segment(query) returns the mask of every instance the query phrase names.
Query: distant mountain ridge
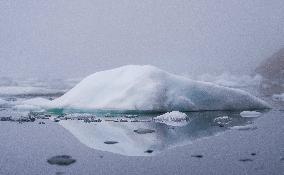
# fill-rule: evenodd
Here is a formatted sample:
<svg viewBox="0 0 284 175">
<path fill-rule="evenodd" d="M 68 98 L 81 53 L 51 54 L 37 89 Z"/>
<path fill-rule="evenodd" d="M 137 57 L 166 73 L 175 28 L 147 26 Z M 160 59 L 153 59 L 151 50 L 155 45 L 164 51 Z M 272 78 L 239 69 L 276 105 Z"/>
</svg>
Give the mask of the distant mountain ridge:
<svg viewBox="0 0 284 175">
<path fill-rule="evenodd" d="M 284 47 L 270 57 L 263 61 L 255 70 L 255 74 L 260 74 L 263 78 L 260 89 L 263 94 L 269 95 L 283 93 L 284 91 Z"/>
<path fill-rule="evenodd" d="M 284 48 L 281 49 L 270 57 L 262 62 L 256 69 L 255 72 L 263 76 L 263 78 L 269 79 L 275 81 L 283 82 L 284 78 Z"/>
</svg>

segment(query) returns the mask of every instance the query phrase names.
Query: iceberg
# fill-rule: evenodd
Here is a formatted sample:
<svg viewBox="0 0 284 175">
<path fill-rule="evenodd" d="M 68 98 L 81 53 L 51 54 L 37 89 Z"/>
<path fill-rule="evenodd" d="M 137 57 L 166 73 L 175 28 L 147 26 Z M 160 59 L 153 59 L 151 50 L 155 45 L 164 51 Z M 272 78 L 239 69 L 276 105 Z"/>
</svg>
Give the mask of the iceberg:
<svg viewBox="0 0 284 175">
<path fill-rule="evenodd" d="M 162 112 L 175 111 L 193 111 L 216 110 L 234 110 L 257 109 L 262 109 L 269 108 L 268 104 L 262 100 L 244 91 L 236 89 L 215 85 L 211 83 L 196 81 L 177 75 L 169 73 L 153 66 L 145 65 L 129 65 L 114 69 L 95 73 L 82 80 L 82 81 L 64 95 L 52 101 L 47 106 L 51 108 L 89 110 L 122 110 L 157 111 Z"/>
</svg>

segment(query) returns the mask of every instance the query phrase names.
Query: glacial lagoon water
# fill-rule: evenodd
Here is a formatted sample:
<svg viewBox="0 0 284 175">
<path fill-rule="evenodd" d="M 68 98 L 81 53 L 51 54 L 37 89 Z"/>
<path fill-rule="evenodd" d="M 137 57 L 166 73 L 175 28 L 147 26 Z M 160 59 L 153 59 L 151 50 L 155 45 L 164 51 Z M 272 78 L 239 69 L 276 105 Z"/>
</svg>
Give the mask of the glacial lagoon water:
<svg viewBox="0 0 284 175">
<path fill-rule="evenodd" d="M 34 95 L 30 96 L 18 96 L 3 98 L 8 103 L 3 103 L 0 107 L 0 117 L 3 122 L 12 122 L 23 123 L 28 122 L 35 125 L 40 124 L 45 124 L 44 120 L 52 121 L 65 129 L 69 132 L 81 143 L 92 149 L 114 153 L 127 156 L 153 156 L 162 152 L 168 149 L 173 149 L 176 147 L 193 143 L 196 140 L 217 135 L 234 128 L 246 130 L 255 129 L 253 122 L 254 118 L 249 118 L 241 117 L 240 111 L 215 111 L 193 112 L 186 112 L 187 116 L 187 120 L 181 125 L 172 125 L 155 121 L 154 118 L 164 113 L 156 113 L 148 111 L 105 111 L 101 110 L 93 111 L 63 110 L 35 111 L 28 109 L 20 109 L 14 108 L 18 101 L 22 101 L 30 98 L 34 98 Z M 54 97 L 44 94 L 45 98 L 54 98 Z M 260 111 L 264 113 L 268 111 Z"/>
</svg>

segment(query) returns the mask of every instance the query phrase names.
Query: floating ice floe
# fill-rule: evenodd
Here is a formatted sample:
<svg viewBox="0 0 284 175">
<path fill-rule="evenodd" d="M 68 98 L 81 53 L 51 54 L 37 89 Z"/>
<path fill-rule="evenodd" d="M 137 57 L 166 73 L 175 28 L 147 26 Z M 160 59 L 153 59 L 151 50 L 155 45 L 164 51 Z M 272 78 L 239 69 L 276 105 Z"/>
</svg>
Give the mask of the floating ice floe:
<svg viewBox="0 0 284 175">
<path fill-rule="evenodd" d="M 262 114 L 260 112 L 254 111 L 244 111 L 239 114 L 243 117 L 246 117 L 251 118 L 258 117 Z"/>
<path fill-rule="evenodd" d="M 0 97 L 0 106 L 12 106 L 17 104 L 17 102 L 6 98 L 2 99 Z"/>
<path fill-rule="evenodd" d="M 214 119 L 214 122 L 220 125 L 225 125 L 229 124 L 232 120 L 230 117 L 226 116 L 221 116 L 223 117 L 218 117 Z"/>
<path fill-rule="evenodd" d="M 155 116 L 154 121 L 161 123 L 164 123 L 171 126 L 183 126 L 189 123 L 187 121 L 188 118 L 186 114 L 178 111 L 172 111 L 156 117 Z"/>
<path fill-rule="evenodd" d="M 0 105 L 8 104 L 7 103 L 7 101 L 0 98 Z"/>
<path fill-rule="evenodd" d="M 221 110 L 259 109 L 269 108 L 268 104 L 259 98 L 255 97 L 244 91 L 220 86 L 209 83 L 194 81 L 181 76 L 171 74 L 152 66 L 124 66 L 116 69 L 99 72 L 89 76 L 82 81 L 72 89 L 59 98 L 45 105 L 45 107 L 54 108 L 89 110 L 103 109 L 108 110 L 123 110 L 162 111 L 166 112 L 175 110 L 182 111 Z"/>
<path fill-rule="evenodd" d="M 257 129 L 257 126 L 253 125 L 249 124 L 251 125 L 238 126 L 234 126 L 229 129 L 236 130 L 244 131 L 249 130 L 253 130 Z"/>
<path fill-rule="evenodd" d="M 273 100 L 276 101 L 280 101 L 284 102 L 284 93 L 280 94 L 274 94 L 272 97 Z"/>
</svg>

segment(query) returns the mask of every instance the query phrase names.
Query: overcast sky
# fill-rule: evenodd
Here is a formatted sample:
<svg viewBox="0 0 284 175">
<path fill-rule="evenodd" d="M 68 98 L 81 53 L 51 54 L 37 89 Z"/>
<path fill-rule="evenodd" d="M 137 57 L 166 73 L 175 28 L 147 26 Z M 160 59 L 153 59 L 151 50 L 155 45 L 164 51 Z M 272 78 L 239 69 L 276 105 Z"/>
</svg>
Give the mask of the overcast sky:
<svg viewBox="0 0 284 175">
<path fill-rule="evenodd" d="M 65 78 L 82 77 L 100 70 L 108 69 L 127 64 L 150 64 L 177 73 L 201 74 L 208 73 L 220 73 L 224 71 L 235 73 L 247 73 L 252 69 L 263 59 L 269 56 L 279 49 L 284 46 L 284 0 L 148 0 L 60 0 L 0 0 L 0 76 L 29 77 L 61 77 Z"/>
</svg>

